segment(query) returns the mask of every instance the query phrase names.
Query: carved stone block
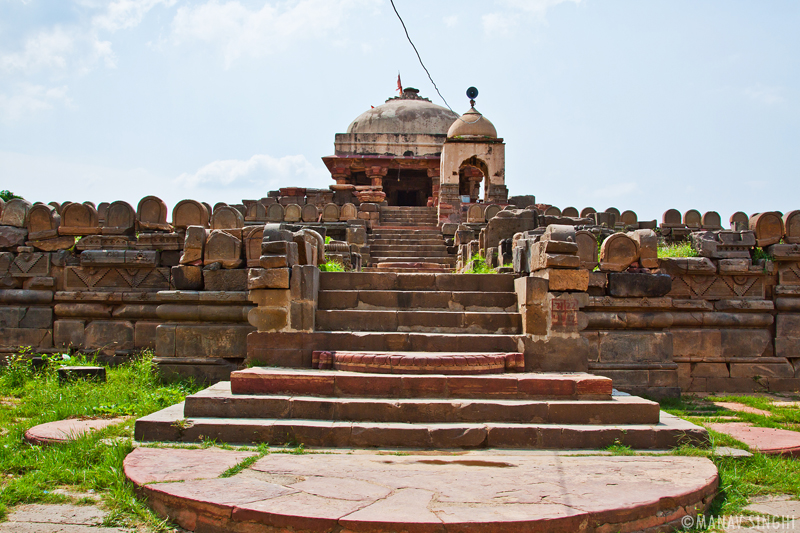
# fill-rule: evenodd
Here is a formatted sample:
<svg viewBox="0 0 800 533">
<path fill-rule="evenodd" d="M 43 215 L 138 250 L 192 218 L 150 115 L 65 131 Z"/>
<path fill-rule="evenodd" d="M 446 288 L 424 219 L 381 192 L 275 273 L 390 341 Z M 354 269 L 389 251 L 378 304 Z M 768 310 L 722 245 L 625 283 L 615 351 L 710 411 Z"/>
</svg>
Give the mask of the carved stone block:
<svg viewBox="0 0 800 533">
<path fill-rule="evenodd" d="M 0 214 L 0 225 L 7 226 L 11 226 L 21 228 L 26 228 L 28 215 L 31 208 L 31 203 L 23 199 L 11 199 L 2 206 L 2 211 Z"/>
<path fill-rule="evenodd" d="M 230 206 L 221 206 L 215 209 L 211 217 L 210 225 L 212 230 L 233 229 L 239 229 L 244 227 L 244 217 L 238 210 Z"/>
<path fill-rule="evenodd" d="M 783 220 L 779 214 L 775 212 L 766 212 L 757 214 L 751 217 L 749 221 L 749 229 L 754 232 L 759 247 L 763 247 L 778 243 L 783 236 L 784 232 Z"/>
<path fill-rule="evenodd" d="M 185 199 L 177 203 L 173 209 L 172 216 L 172 225 L 177 229 L 184 229 L 190 226 L 199 226 L 203 228 L 209 228 L 210 210 L 203 204 L 194 200 Z"/>
<path fill-rule="evenodd" d="M 600 269 L 604 271 L 611 271 L 618 272 L 626 270 L 633 262 L 637 261 L 639 254 L 639 249 L 638 244 L 635 240 L 623 233 L 615 233 L 607 238 L 602 242 L 600 253 Z"/>
<path fill-rule="evenodd" d="M 216 262 L 221 262 L 224 269 L 235 269 L 242 265 L 243 261 L 242 254 L 242 240 L 220 230 L 212 230 L 206 241 L 203 258 L 204 265 L 209 265 Z"/>
<path fill-rule="evenodd" d="M 104 235 L 134 235 L 136 228 L 136 214 L 132 207 L 127 202 L 121 201 L 115 201 L 109 205 L 101 232 Z"/>
<path fill-rule="evenodd" d="M 49 239 L 58 237 L 58 228 L 61 222 L 61 218 L 57 211 L 51 206 L 42 204 L 38 204 L 31 207 L 28 217 L 27 227 L 29 240 L 36 240 Z"/>
<path fill-rule="evenodd" d="M 79 236 L 92 235 L 97 235 L 101 233 L 98 214 L 95 208 L 91 205 L 87 204 L 71 203 L 64 208 L 61 217 L 61 225 L 58 230 L 60 235 L 75 235 Z"/>
<path fill-rule="evenodd" d="M 10 274 L 14 277 L 45 277 L 50 275 L 50 254 L 41 252 L 28 252 L 18 254 L 10 265 L 9 270 Z"/>
<path fill-rule="evenodd" d="M 147 196 L 140 200 L 137 207 L 137 224 L 140 231 L 164 231 L 168 232 L 172 231 L 172 227 L 167 223 L 167 206 L 160 198 L 153 196 Z"/>
<path fill-rule="evenodd" d="M 201 226 L 188 226 L 186 231 L 183 249 L 183 254 L 180 260 L 180 264 L 202 264 L 207 234 L 205 227 Z"/>
<path fill-rule="evenodd" d="M 170 268 L 110 268 L 76 267 L 67 266 L 64 271 L 64 282 L 65 290 L 84 291 L 100 291 L 110 289 L 118 291 L 128 291 L 169 290 L 170 284 Z"/>
</svg>

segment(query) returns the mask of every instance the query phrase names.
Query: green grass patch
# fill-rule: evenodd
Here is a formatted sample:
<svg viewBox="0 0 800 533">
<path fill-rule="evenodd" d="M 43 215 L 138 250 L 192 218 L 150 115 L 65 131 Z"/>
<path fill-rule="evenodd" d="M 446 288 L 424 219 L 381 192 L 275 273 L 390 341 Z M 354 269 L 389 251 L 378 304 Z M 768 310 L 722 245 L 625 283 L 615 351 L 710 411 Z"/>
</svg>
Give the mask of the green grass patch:
<svg viewBox="0 0 800 533">
<path fill-rule="evenodd" d="M 659 258 L 672 258 L 695 257 L 699 255 L 688 240 L 680 243 L 658 245 L 657 254 Z"/>
<path fill-rule="evenodd" d="M 470 268 L 464 270 L 462 273 L 467 274 L 493 274 L 497 273 L 495 269 L 491 268 L 486 264 L 486 260 L 482 255 L 478 254 L 474 254 L 470 259 L 469 264 Z"/>
<path fill-rule="evenodd" d="M 64 497 L 52 494 L 53 489 L 64 487 L 76 492 L 94 491 L 103 496 L 103 501 L 110 512 L 109 525 L 143 524 L 156 531 L 171 531 L 168 525 L 154 514 L 134 495 L 133 486 L 125 479 L 122 469 L 123 458 L 131 451 L 134 419 L 182 401 L 186 395 L 200 389 L 189 382 L 165 384 L 158 379 L 152 359 L 152 353 L 146 353 L 126 364 L 107 369 L 106 383 L 79 380 L 60 385 L 56 372 L 61 363 L 61 357 L 50 357 L 50 363 L 35 371 L 27 358 L 15 358 L 6 367 L 0 367 L 0 426 L 3 430 L 0 441 L 0 515 L 4 516 L 8 507 L 22 503 L 65 501 Z M 72 442 L 47 446 L 32 446 L 23 441 L 24 432 L 31 427 L 42 423 L 72 418 L 130 416 L 126 422 L 82 437 Z M 71 365 L 92 363 L 91 359 L 78 356 L 62 361 Z"/>
<path fill-rule="evenodd" d="M 710 510 L 713 517 L 742 515 L 744 508 L 753 497 L 774 494 L 800 494 L 800 462 L 796 459 L 765 455 L 751 450 L 744 444 L 725 434 L 710 430 L 711 449 L 703 449 L 684 445 L 672 451 L 673 455 L 705 456 L 712 460 L 719 470 L 720 478 L 719 493 Z M 800 411 L 797 407 L 779 407 L 772 404 L 773 398 L 754 396 L 710 396 L 703 398 L 685 394 L 681 399 L 664 399 L 660 403 L 663 410 L 701 425 L 721 421 L 720 416 L 734 416 L 738 419 L 760 426 L 794 430 L 800 429 L 798 422 Z M 714 405 L 715 401 L 735 402 L 771 412 L 769 416 L 733 411 Z M 722 446 L 753 451 L 753 456 L 748 458 L 716 456 L 710 450 Z"/>
<path fill-rule="evenodd" d="M 341 262 L 326 258 L 326 262 L 318 266 L 321 272 L 344 272 L 348 270 L 346 268 Z"/>
</svg>

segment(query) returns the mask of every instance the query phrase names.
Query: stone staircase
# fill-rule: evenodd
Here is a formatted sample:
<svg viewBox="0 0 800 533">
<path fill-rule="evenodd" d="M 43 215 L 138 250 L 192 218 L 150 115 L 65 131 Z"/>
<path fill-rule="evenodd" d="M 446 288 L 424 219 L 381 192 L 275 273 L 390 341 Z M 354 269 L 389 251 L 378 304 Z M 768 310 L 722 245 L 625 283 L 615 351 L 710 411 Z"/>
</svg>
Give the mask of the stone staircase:
<svg viewBox="0 0 800 533">
<path fill-rule="evenodd" d="M 436 228 L 438 223 L 438 215 L 436 207 L 412 207 L 390 206 L 380 206 L 381 225 L 389 227 L 403 227 L 407 226 L 414 227 L 429 227 Z"/>
<path fill-rule="evenodd" d="M 521 333 L 521 317 L 518 312 L 513 275 L 402 274 L 342 273 L 321 273 L 318 309 L 316 313 L 316 330 L 323 331 L 403 332 L 466 334 L 513 335 Z"/>
<path fill-rule="evenodd" d="M 587 449 L 603 448 L 616 442 L 639 449 L 668 448 L 683 443 L 702 443 L 708 440 L 704 429 L 661 412 L 657 403 L 632 396 L 613 394 L 611 379 L 579 372 L 565 373 L 527 372 L 512 275 L 493 274 L 485 275 L 374 273 L 321 273 L 316 332 L 252 333 L 248 339 L 248 357 L 274 367 L 255 367 L 231 373 L 231 381 L 218 383 L 178 404 L 136 421 L 136 440 L 192 442 L 211 439 L 233 443 L 303 444 L 318 447 Z M 260 359 L 260 352 L 270 352 L 272 359 Z"/>
<path fill-rule="evenodd" d="M 381 206 L 381 225 L 374 227 L 368 239 L 370 254 L 370 265 L 362 269 L 366 272 L 447 272 L 454 270 L 456 256 L 448 253 L 442 233 L 438 228 L 438 216 L 435 208 Z"/>
</svg>

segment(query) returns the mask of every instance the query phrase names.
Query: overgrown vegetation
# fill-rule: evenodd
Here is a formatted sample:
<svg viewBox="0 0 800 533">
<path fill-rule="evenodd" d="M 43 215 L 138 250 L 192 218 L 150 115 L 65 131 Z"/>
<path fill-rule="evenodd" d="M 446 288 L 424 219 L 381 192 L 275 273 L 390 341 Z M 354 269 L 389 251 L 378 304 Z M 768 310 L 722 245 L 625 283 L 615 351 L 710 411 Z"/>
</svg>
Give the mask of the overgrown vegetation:
<svg viewBox="0 0 800 533">
<path fill-rule="evenodd" d="M 14 357 L 7 366 L 0 367 L 0 488 L 0 515 L 5 515 L 7 507 L 21 503 L 42 502 L 58 503 L 67 500 L 65 496 L 52 493 L 53 489 L 61 487 L 77 492 L 95 491 L 101 495 L 110 512 L 109 525 L 145 524 L 154 531 L 172 531 L 165 522 L 156 517 L 134 494 L 132 485 L 125 479 L 122 470 L 123 458 L 132 451 L 132 434 L 134 419 L 182 401 L 185 396 L 200 389 L 189 382 L 166 384 L 159 380 L 152 362 L 152 353 L 146 353 L 126 364 L 107 369 L 106 383 L 80 380 L 60 385 L 56 371 L 63 364 L 90 364 L 92 359 L 79 356 L 66 359 L 59 355 L 46 358 L 43 366 L 35 370 L 28 356 Z M 129 416 L 127 421 L 68 443 L 48 446 L 29 445 L 23 441 L 24 432 L 31 427 L 42 423 L 71 418 Z"/>
<path fill-rule="evenodd" d="M 773 255 L 768 253 L 764 249 L 759 247 L 754 247 L 752 255 L 752 259 L 754 262 L 762 259 L 770 261 L 774 261 L 775 259 Z"/>
<path fill-rule="evenodd" d="M 485 259 L 482 255 L 478 254 L 474 254 L 470 259 L 468 266 L 470 266 L 462 272 L 465 274 L 483 274 L 496 273 L 496 270 L 488 266 Z"/>
<path fill-rule="evenodd" d="M 693 257 L 697 257 L 698 255 L 696 251 L 689 241 L 678 242 L 680 243 L 668 244 L 659 244 L 657 251 L 658 258 L 674 258 Z"/>
<path fill-rule="evenodd" d="M 319 265 L 320 271 L 325 272 L 343 272 L 347 271 L 345 265 L 338 261 L 330 258 L 326 257 L 326 262 Z"/>
<path fill-rule="evenodd" d="M 0 198 L 4 201 L 8 201 L 15 198 L 21 198 L 21 197 L 8 190 L 0 190 Z"/>
</svg>

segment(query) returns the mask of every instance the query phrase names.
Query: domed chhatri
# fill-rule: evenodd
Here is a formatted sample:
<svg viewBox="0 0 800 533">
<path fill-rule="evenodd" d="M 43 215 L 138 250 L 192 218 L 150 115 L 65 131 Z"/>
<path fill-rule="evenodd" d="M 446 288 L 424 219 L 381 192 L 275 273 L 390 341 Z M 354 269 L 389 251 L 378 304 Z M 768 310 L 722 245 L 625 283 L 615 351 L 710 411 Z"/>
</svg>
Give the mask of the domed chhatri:
<svg viewBox="0 0 800 533">
<path fill-rule="evenodd" d="M 447 132 L 447 139 L 472 139 L 476 138 L 481 139 L 497 139 L 497 131 L 495 126 L 478 111 L 473 106 L 457 120 L 451 125 Z"/>
<path fill-rule="evenodd" d="M 347 134 L 418 134 L 441 135 L 447 133 L 448 129 L 458 117 L 455 113 L 444 107 L 434 104 L 428 99 L 419 96 L 419 90 L 412 88 L 405 88 L 402 96 L 390 98 L 383 104 L 367 111 L 358 116 L 350 125 L 347 130 Z"/>
<path fill-rule="evenodd" d="M 416 88 L 404 88 L 400 96 L 390 98 L 383 104 L 368 110 L 357 117 L 348 127 L 346 133 L 335 134 L 335 154 L 322 158 L 338 185 L 370 186 L 378 194 L 384 193 L 388 204 L 394 206 L 422 206 L 436 205 L 441 153 L 449 128 L 459 117 L 453 111 L 435 104 L 428 99 L 420 96 Z M 351 194 L 341 188 L 339 196 Z M 344 202 L 350 202 L 349 198 L 339 198 Z"/>
</svg>

